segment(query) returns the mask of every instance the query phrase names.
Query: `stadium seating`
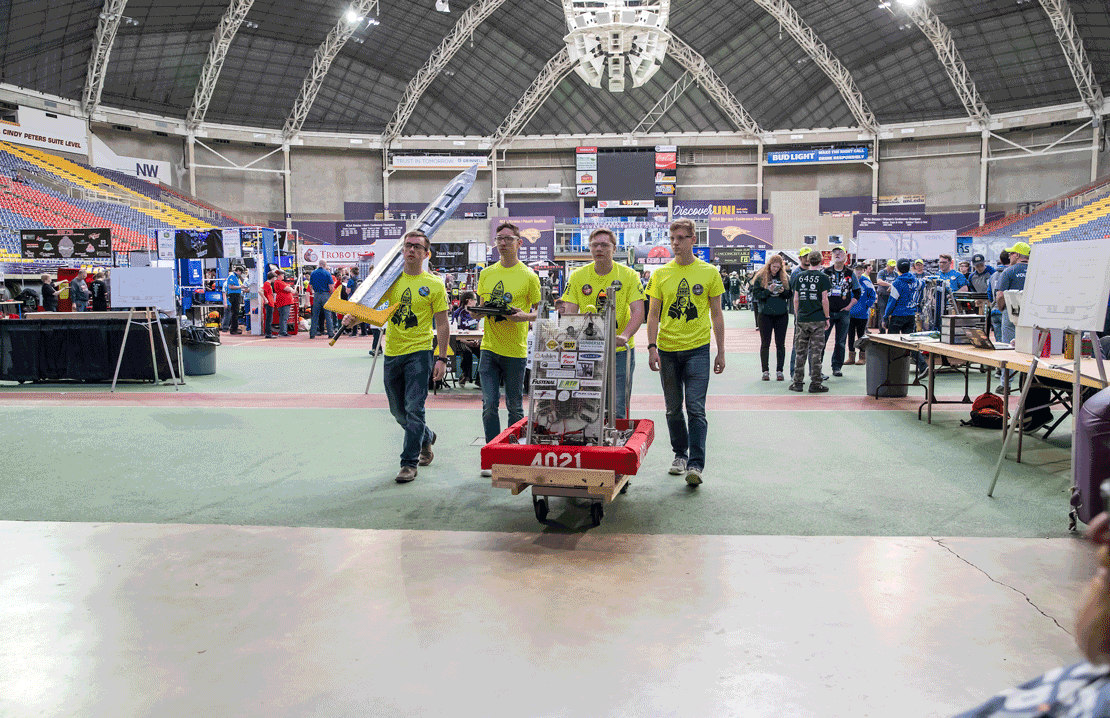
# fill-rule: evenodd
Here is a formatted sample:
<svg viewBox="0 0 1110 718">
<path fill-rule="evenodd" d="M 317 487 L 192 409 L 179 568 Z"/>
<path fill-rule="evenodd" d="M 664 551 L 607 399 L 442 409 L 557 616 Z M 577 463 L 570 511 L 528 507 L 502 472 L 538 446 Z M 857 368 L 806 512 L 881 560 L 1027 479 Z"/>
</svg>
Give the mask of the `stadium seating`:
<svg viewBox="0 0 1110 718">
<path fill-rule="evenodd" d="M 1074 240 L 1103 238 L 1110 235 L 1110 197 L 1104 197 L 1061 214 L 1056 217 L 1013 235 L 1027 238 L 1031 243 L 1046 240 Z"/>
</svg>

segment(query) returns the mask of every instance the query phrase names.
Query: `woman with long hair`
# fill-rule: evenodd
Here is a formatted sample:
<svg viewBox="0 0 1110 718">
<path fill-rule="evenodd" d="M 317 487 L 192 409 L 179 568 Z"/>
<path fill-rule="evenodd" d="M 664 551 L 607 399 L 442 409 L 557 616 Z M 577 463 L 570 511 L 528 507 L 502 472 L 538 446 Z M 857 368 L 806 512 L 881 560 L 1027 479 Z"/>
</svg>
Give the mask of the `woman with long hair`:
<svg viewBox="0 0 1110 718">
<path fill-rule="evenodd" d="M 769 381 L 769 347 L 773 333 L 775 339 L 777 380 L 784 381 L 783 369 L 786 355 L 785 342 L 791 294 L 789 276 L 781 255 L 775 254 L 768 259 L 766 265 L 757 272 L 752 282 L 752 297 L 759 304 L 758 325 L 761 337 L 760 357 L 762 366 L 762 380 Z"/>
</svg>

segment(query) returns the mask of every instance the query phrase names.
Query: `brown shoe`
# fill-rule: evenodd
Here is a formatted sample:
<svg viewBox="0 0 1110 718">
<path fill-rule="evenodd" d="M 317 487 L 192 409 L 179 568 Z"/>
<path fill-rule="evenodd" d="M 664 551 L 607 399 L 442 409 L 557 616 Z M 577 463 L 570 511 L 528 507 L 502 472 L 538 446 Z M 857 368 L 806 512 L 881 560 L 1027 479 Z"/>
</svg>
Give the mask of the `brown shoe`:
<svg viewBox="0 0 1110 718">
<path fill-rule="evenodd" d="M 434 432 L 432 432 L 432 438 L 430 442 L 427 442 L 422 445 L 418 463 L 419 466 L 429 466 L 435 456 L 432 450 L 432 444 L 434 444 L 436 440 L 436 436 Z"/>
<path fill-rule="evenodd" d="M 413 481 L 417 476 L 417 469 L 415 466 L 405 465 L 400 468 L 400 470 L 395 479 L 397 483 L 405 483 Z"/>
<path fill-rule="evenodd" d="M 846 364 L 852 365 L 856 364 L 856 353 L 853 351 L 849 351 L 848 358 Z"/>
<path fill-rule="evenodd" d="M 857 361 L 855 363 L 858 365 L 862 365 L 866 364 L 866 351 L 860 351 Z"/>
</svg>

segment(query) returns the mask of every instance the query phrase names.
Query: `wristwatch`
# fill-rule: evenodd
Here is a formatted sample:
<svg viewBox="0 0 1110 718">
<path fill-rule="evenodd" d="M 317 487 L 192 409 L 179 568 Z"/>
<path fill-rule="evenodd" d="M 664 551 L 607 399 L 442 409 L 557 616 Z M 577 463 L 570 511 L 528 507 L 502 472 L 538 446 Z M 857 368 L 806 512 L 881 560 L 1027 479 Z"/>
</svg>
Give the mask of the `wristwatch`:
<svg viewBox="0 0 1110 718">
<path fill-rule="evenodd" d="M 440 356 L 438 357 L 437 357 L 436 361 L 442 361 L 446 363 L 447 359 L 447 357 Z"/>
<path fill-rule="evenodd" d="M 657 349 L 657 344 L 653 343 L 651 343 L 647 345 L 647 349 L 649 350 L 655 348 Z"/>
</svg>

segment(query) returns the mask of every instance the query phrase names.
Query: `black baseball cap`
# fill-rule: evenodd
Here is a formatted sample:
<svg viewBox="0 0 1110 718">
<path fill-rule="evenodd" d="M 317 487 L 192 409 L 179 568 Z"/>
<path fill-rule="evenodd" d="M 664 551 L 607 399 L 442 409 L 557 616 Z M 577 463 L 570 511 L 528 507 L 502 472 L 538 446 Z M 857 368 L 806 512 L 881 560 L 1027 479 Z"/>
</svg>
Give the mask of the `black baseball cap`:
<svg viewBox="0 0 1110 718">
<path fill-rule="evenodd" d="M 971 260 L 972 265 L 977 265 L 983 263 L 985 263 L 985 259 L 984 255 L 980 254 L 974 254 Z"/>
<path fill-rule="evenodd" d="M 909 272 L 911 268 L 912 264 L 910 260 L 905 258 L 899 260 L 897 264 L 897 270 L 903 274 Z"/>
</svg>

